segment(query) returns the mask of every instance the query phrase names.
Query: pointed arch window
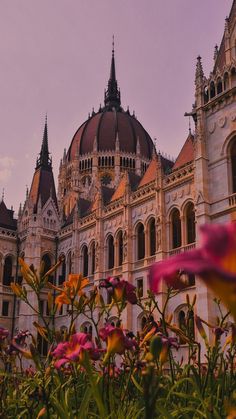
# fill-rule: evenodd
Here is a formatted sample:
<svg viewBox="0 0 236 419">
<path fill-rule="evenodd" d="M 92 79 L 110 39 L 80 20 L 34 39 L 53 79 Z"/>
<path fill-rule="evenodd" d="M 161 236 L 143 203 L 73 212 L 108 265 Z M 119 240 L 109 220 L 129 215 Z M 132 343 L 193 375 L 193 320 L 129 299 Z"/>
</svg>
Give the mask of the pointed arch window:
<svg viewBox="0 0 236 419">
<path fill-rule="evenodd" d="M 232 177 L 232 193 L 236 193 L 236 138 L 235 138 L 232 145 L 231 150 L 231 159 Z"/>
<path fill-rule="evenodd" d="M 67 266 L 68 274 L 72 273 L 72 261 L 71 252 L 69 252 L 67 259 Z"/>
<path fill-rule="evenodd" d="M 112 235 L 110 235 L 107 240 L 108 256 L 108 265 L 107 263 L 108 269 L 112 269 L 114 266 L 114 239 Z"/>
<path fill-rule="evenodd" d="M 186 316 L 184 311 L 182 310 L 181 309 L 178 316 L 178 320 L 180 331 L 181 329 L 184 333 L 185 335 L 186 331 Z M 180 344 L 184 344 L 186 342 L 184 341 L 180 338 L 179 341 Z"/>
<path fill-rule="evenodd" d="M 121 266 L 123 262 L 123 234 L 121 230 L 118 234 L 117 240 L 118 254 L 118 266 Z"/>
<path fill-rule="evenodd" d="M 13 267 L 12 258 L 11 256 L 7 256 L 5 259 L 3 273 L 3 285 L 10 286 L 10 284 L 13 280 L 12 275 L 12 269 Z"/>
<path fill-rule="evenodd" d="M 210 87 L 210 98 L 211 98 L 215 97 L 216 93 L 215 87 L 215 83 L 212 81 L 211 80 Z"/>
<path fill-rule="evenodd" d="M 155 255 L 156 249 L 156 229 L 155 220 L 156 219 L 152 218 L 149 223 L 149 240 L 150 256 Z"/>
<path fill-rule="evenodd" d="M 50 254 L 44 254 L 42 258 L 42 262 L 44 263 L 43 271 L 43 275 L 44 275 L 49 271 L 52 266 L 51 259 L 49 255 Z M 48 279 L 49 282 L 53 282 L 53 276 L 49 276 Z"/>
<path fill-rule="evenodd" d="M 182 242 L 181 233 L 181 223 L 180 214 L 178 209 L 174 209 L 172 213 L 172 247 L 173 249 L 176 248 L 180 247 Z"/>
<path fill-rule="evenodd" d="M 186 210 L 186 220 L 187 238 L 187 244 L 194 243 L 196 238 L 195 223 L 195 214 L 194 207 L 193 203 L 189 203 Z"/>
<path fill-rule="evenodd" d="M 82 250 L 82 255 L 83 271 L 83 276 L 86 277 L 88 276 L 88 247 L 85 245 Z"/>
<path fill-rule="evenodd" d="M 91 247 L 91 274 L 93 275 L 95 271 L 95 243 L 93 240 Z"/>
<path fill-rule="evenodd" d="M 66 263 L 64 258 L 63 261 L 61 265 L 61 275 L 59 275 L 59 282 L 58 280 L 59 285 L 62 285 L 63 283 L 66 279 Z"/>
<path fill-rule="evenodd" d="M 137 227 L 137 259 L 139 260 L 144 258 L 145 256 L 145 236 L 144 227 L 142 223 L 139 223 Z"/>
</svg>

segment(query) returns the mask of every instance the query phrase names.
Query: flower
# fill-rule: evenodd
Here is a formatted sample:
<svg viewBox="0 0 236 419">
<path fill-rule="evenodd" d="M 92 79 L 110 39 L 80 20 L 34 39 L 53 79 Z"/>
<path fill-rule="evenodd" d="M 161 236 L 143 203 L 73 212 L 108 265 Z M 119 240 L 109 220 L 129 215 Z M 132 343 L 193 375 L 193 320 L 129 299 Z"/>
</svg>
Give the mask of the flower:
<svg viewBox="0 0 236 419">
<path fill-rule="evenodd" d="M 59 343 L 52 353 L 53 357 L 59 359 L 55 363 L 55 368 L 60 368 L 64 364 L 70 362 L 74 362 L 78 361 L 82 363 L 84 358 L 84 352 L 87 352 L 92 359 L 95 360 L 99 359 L 100 353 L 100 349 L 96 348 L 94 344 L 91 340 L 91 336 L 85 333 L 80 332 L 75 334 L 71 336 L 69 342 L 63 342 Z"/>
<path fill-rule="evenodd" d="M 101 282 L 100 285 L 101 289 L 102 287 L 106 288 L 109 294 L 113 297 L 116 302 L 118 302 L 126 300 L 132 304 L 136 304 L 137 302 L 137 297 L 135 292 L 136 288 L 136 287 L 131 284 L 127 281 L 123 280 L 124 279 L 121 280 L 117 277 L 110 277 Z"/>
<path fill-rule="evenodd" d="M 80 274 L 69 274 L 68 280 L 63 283 L 63 287 L 61 288 L 48 283 L 49 287 L 54 289 L 60 292 L 61 293 L 57 295 L 55 299 L 55 303 L 58 307 L 60 309 L 63 304 L 70 304 L 72 299 L 73 300 L 74 300 L 76 296 L 80 296 L 84 294 L 83 288 L 87 286 L 89 283 L 89 279 L 85 278 Z"/>
<path fill-rule="evenodd" d="M 107 359 L 111 356 L 117 353 L 121 355 L 122 354 L 127 350 L 132 350 L 137 348 L 137 344 L 136 340 L 132 337 L 129 336 L 129 332 L 125 331 L 118 327 L 115 327 L 109 324 L 107 324 L 104 328 L 100 329 L 99 334 L 99 335 L 103 341 L 106 341 L 107 345 L 107 352 L 103 362 L 106 363 Z"/>
<path fill-rule="evenodd" d="M 5 340 L 8 336 L 9 335 L 9 331 L 7 329 L 0 327 L 0 343 Z"/>
<path fill-rule="evenodd" d="M 209 288 L 215 292 L 232 313 L 236 319 L 236 223 L 230 223 L 228 224 L 207 224 L 200 227 L 202 238 L 202 245 L 200 248 L 181 253 L 171 258 L 155 264 L 151 267 L 150 274 L 150 288 L 153 293 L 158 293 L 161 277 L 165 280 L 168 286 L 183 287 L 183 282 L 181 278 L 181 272 L 189 274 L 199 275 Z"/>
</svg>

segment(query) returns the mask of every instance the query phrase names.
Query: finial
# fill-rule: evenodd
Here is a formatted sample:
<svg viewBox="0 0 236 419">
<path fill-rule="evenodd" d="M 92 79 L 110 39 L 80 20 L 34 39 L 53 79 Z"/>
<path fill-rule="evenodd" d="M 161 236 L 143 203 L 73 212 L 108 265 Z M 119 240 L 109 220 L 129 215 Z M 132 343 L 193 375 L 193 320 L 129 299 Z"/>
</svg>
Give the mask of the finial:
<svg viewBox="0 0 236 419">
<path fill-rule="evenodd" d="M 4 201 L 4 197 L 5 191 L 3 187 L 2 194 L 2 201 Z"/>
<path fill-rule="evenodd" d="M 191 119 L 189 114 L 189 135 L 191 135 L 192 134 L 191 129 Z"/>
<path fill-rule="evenodd" d="M 28 199 L 29 194 L 28 185 L 26 185 L 26 199 Z"/>
<path fill-rule="evenodd" d="M 214 50 L 214 61 L 216 61 L 218 54 L 218 46 L 216 43 Z"/>
<path fill-rule="evenodd" d="M 113 33 L 112 40 L 112 55 L 114 58 L 114 35 Z"/>
<path fill-rule="evenodd" d="M 51 168 L 52 164 L 52 160 L 49 154 L 48 143 L 48 136 L 47 117 L 47 113 L 46 111 L 44 129 L 43 134 L 43 138 L 42 142 L 41 149 L 39 156 L 36 163 L 36 168 L 42 167 L 47 168 Z"/>
<path fill-rule="evenodd" d="M 195 83 L 198 84 L 202 82 L 203 80 L 204 75 L 202 65 L 201 58 L 200 54 L 197 58 L 196 70 L 195 77 Z"/>
</svg>

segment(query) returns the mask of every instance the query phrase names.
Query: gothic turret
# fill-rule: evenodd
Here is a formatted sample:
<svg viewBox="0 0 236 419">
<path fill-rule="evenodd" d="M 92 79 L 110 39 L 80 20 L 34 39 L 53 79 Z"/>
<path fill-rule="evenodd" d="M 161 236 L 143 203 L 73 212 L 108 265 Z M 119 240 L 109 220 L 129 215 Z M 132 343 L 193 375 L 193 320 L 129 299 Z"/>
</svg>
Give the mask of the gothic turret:
<svg viewBox="0 0 236 419">
<path fill-rule="evenodd" d="M 36 169 L 40 168 L 38 167 L 44 167 L 42 168 L 47 169 L 51 170 L 52 168 L 52 160 L 49 154 L 48 143 L 48 137 L 47 118 L 47 114 L 46 116 L 44 130 L 43 139 L 40 153 L 38 158 L 36 162 Z"/>
<path fill-rule="evenodd" d="M 57 207 L 57 202 L 55 186 L 53 174 L 52 169 L 52 160 L 49 153 L 48 142 L 48 137 L 47 116 L 46 118 L 44 129 L 43 139 L 40 153 L 38 158 L 36 162 L 36 166 L 29 194 L 29 202 L 33 207 L 33 211 L 36 213 L 38 209 L 38 204 L 40 199 L 40 204 L 42 208 L 47 201 L 51 196 Z"/>
<path fill-rule="evenodd" d="M 111 109 L 114 108 L 118 109 L 119 108 L 121 103 L 120 98 L 120 91 L 118 88 L 118 84 L 117 84 L 115 67 L 114 46 L 114 37 L 113 37 L 112 58 L 111 60 L 110 77 L 108 81 L 108 86 L 106 92 L 105 90 L 105 95 L 104 102 L 106 107 Z"/>
</svg>

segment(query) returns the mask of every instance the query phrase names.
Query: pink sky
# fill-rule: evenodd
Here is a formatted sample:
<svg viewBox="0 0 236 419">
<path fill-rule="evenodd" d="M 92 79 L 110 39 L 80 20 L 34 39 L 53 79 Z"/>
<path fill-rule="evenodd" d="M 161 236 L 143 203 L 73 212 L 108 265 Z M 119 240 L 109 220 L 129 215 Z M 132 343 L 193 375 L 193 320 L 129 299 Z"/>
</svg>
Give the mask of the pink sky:
<svg viewBox="0 0 236 419">
<path fill-rule="evenodd" d="M 204 71 L 207 76 L 212 69 L 214 47 L 216 43 L 220 44 L 224 27 L 224 19 L 229 13 L 232 0 L 39 0 L 2 0 L 0 6 L 0 133 L 1 137 L 0 158 L 0 193 L 5 187 L 5 201 L 8 206 L 13 205 L 18 212 L 19 203 L 24 202 L 26 185 L 30 186 L 37 156 L 41 146 L 45 113 L 48 113 L 49 148 L 52 154 L 55 180 L 57 186 L 58 165 L 64 149 L 69 147 L 73 135 L 94 106 L 95 112 L 103 101 L 104 91 L 109 75 L 112 35 L 115 34 L 115 50 L 117 77 L 121 93 L 121 101 L 124 108 L 129 105 L 131 111 L 134 109 L 138 118 L 150 135 L 157 138 L 157 148 L 166 153 L 176 157 L 188 133 L 188 119 L 183 116 L 185 111 L 190 111 L 194 98 L 194 78 L 196 58 L 198 54 L 202 55 Z"/>
</svg>

